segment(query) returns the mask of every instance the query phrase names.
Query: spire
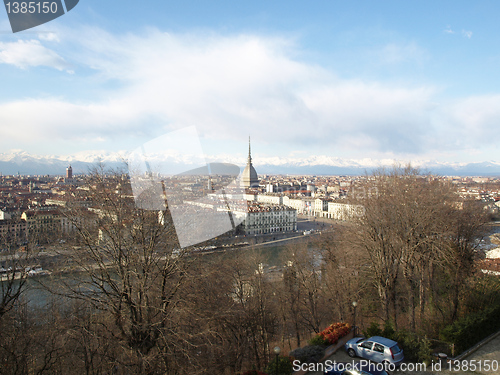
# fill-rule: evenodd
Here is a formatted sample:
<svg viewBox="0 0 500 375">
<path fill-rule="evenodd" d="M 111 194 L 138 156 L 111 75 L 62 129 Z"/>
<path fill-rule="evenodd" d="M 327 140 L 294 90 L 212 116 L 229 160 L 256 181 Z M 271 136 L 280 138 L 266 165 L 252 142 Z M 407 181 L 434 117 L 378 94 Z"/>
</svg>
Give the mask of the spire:
<svg viewBox="0 0 500 375">
<path fill-rule="evenodd" d="M 251 145 L 250 138 L 249 136 L 249 140 L 248 159 L 247 164 L 242 174 L 241 182 L 241 186 L 245 188 L 257 187 L 259 186 L 259 182 L 257 174 L 252 164 L 251 151 Z"/>
<path fill-rule="evenodd" d="M 249 137 L 249 147 L 248 160 L 248 164 L 251 164 L 251 150 L 250 139 L 250 135 Z"/>
</svg>

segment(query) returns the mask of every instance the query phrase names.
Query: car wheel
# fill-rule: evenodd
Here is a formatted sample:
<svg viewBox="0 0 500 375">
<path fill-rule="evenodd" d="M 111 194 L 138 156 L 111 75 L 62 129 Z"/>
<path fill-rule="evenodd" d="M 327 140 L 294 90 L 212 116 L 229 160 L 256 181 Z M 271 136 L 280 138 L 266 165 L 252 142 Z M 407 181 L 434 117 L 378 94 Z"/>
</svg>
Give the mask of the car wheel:
<svg viewBox="0 0 500 375">
<path fill-rule="evenodd" d="M 353 358 L 356 357 L 356 354 L 354 350 L 355 349 L 349 348 L 347 352 L 348 355 Z"/>
</svg>

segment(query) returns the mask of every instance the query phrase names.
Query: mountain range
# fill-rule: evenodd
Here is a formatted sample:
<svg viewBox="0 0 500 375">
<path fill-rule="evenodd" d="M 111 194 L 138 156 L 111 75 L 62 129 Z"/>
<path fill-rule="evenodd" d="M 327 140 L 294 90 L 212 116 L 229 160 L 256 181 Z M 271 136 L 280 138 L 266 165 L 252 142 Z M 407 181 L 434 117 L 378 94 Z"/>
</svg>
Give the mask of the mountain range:
<svg viewBox="0 0 500 375">
<path fill-rule="evenodd" d="M 118 152 L 114 153 L 102 151 L 84 152 L 65 156 L 49 155 L 39 156 L 20 150 L 15 150 L 0 154 L 0 174 L 5 175 L 64 175 L 68 166 L 72 166 L 74 174 L 87 173 L 101 162 L 105 167 L 115 169 L 124 169 L 127 158 L 127 152 Z M 254 166 L 259 174 L 319 175 L 358 175 L 369 173 L 375 169 L 382 167 L 390 167 L 396 162 L 389 160 L 383 160 L 363 159 L 359 160 L 320 156 L 312 156 L 308 158 L 297 159 L 277 158 L 262 159 L 254 158 Z M 500 162 L 490 161 L 475 163 L 451 163 L 426 160 L 411 163 L 423 171 L 439 175 L 458 176 L 500 176 Z M 230 160 L 223 160 L 223 162 L 231 162 L 242 167 L 246 164 L 243 158 L 234 158 Z M 209 157 L 210 161 L 215 161 L 216 157 Z M 192 167 L 186 166 L 187 170 Z"/>
</svg>

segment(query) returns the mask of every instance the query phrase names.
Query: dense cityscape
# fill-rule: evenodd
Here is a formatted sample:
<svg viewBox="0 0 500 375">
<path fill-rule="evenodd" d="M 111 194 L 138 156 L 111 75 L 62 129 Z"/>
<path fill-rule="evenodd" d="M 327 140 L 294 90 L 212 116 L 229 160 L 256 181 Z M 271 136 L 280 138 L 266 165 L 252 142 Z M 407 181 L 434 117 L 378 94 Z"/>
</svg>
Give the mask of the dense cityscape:
<svg viewBox="0 0 500 375">
<path fill-rule="evenodd" d="M 327 362 L 318 361 L 336 355 L 331 350 L 340 338 L 323 332 L 337 328 L 352 336 L 377 334 L 396 339 L 403 348 L 407 363 L 434 363 L 436 349 L 452 358 L 485 336 L 484 326 L 498 315 L 499 236 L 495 220 L 500 216 L 500 179 L 495 177 L 462 177 L 425 175 L 410 166 L 397 166 L 361 176 L 311 176 L 257 175 L 249 148 L 247 164 L 240 175 L 190 173 L 167 177 L 148 175 L 135 176 L 98 166 L 87 174 L 74 175 L 70 164 L 62 176 L 2 176 L 0 182 L 0 267 L 2 290 L 0 317 L 4 332 L 0 355 L 6 373 L 45 371 L 64 374 L 69 360 L 83 373 L 205 374 L 207 368 L 217 368 L 220 374 L 250 374 L 250 368 L 284 375 L 306 369 L 312 374 Z M 475 314 L 483 316 L 481 324 L 465 328 L 477 331 L 477 337 L 460 335 L 458 326 Z M 283 352 L 280 363 L 271 350 L 277 344 Z M 49 320 L 38 314 L 51 311 Z M 48 339 L 50 345 L 38 345 Z M 75 338 L 68 332 L 79 332 Z"/>
<path fill-rule="evenodd" d="M 194 1 L 6 0 L 0 20 L 0 375 L 500 375 L 500 85 L 498 46 L 500 4 L 494 0 L 452 1 Z"/>
</svg>

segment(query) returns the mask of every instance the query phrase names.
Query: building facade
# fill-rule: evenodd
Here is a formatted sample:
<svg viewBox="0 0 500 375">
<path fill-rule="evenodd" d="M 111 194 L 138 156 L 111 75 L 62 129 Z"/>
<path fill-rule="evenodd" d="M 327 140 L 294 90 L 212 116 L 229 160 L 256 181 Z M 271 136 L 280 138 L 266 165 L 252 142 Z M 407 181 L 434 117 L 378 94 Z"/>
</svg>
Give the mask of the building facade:
<svg viewBox="0 0 500 375">
<path fill-rule="evenodd" d="M 247 212 L 243 211 L 233 211 L 233 214 L 238 218 L 244 220 L 242 227 L 245 233 L 250 235 L 274 233 L 281 233 L 295 231 L 297 230 L 297 211 L 292 208 L 284 206 L 277 206 L 258 204 L 250 204 Z"/>
<path fill-rule="evenodd" d="M 348 221 L 353 219 L 351 218 L 362 216 L 364 213 L 364 207 L 360 205 L 354 205 L 346 203 L 328 202 L 328 209 L 326 217 L 336 220 L 343 221 Z"/>
</svg>

